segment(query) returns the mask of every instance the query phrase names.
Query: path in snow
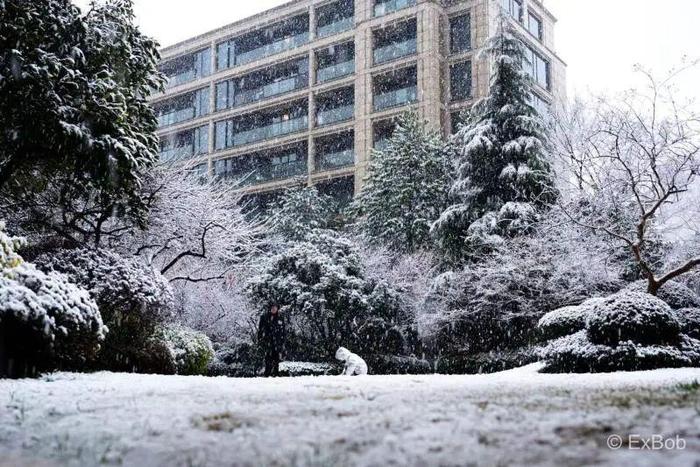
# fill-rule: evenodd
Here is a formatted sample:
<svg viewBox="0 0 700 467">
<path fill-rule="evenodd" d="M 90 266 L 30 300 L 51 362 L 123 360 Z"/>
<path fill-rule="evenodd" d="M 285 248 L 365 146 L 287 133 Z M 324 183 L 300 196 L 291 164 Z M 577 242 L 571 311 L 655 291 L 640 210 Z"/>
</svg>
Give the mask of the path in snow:
<svg viewBox="0 0 700 467">
<path fill-rule="evenodd" d="M 691 466 L 700 460 L 700 391 L 689 382 L 700 381 L 700 369 L 590 375 L 540 375 L 532 367 L 497 374 L 478 376 L 400 376 L 279 378 L 269 380 L 137 375 L 102 373 L 89 375 L 55 374 L 42 380 L 0 381 L 0 466 L 86 465 L 169 466 L 276 465 L 574 465 L 582 464 Z M 670 438 L 680 435 L 686 442 L 685 450 L 609 450 L 605 442 L 610 435 L 657 434 Z"/>
</svg>

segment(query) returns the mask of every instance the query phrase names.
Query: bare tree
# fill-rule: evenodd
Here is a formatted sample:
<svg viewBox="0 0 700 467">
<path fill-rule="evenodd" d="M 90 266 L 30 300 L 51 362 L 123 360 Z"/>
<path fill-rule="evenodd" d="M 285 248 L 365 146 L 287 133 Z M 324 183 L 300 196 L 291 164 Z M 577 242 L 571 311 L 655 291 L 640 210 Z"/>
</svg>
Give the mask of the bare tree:
<svg viewBox="0 0 700 467">
<path fill-rule="evenodd" d="M 203 178 L 186 169 L 160 168 L 152 176 L 149 186 L 150 212 L 145 231 L 134 231 L 133 235 L 123 241 L 120 248 L 144 258 L 171 282 L 183 281 L 192 283 L 222 280 L 233 270 L 243 264 L 258 251 L 263 241 L 263 230 L 259 221 L 246 215 L 245 206 L 235 184 Z"/>
<path fill-rule="evenodd" d="M 671 267 L 660 268 L 649 258 L 650 242 L 659 235 L 673 242 L 681 241 L 683 236 L 698 231 L 700 219 L 692 210 L 695 206 L 693 191 L 697 188 L 700 169 L 700 115 L 691 102 L 681 104 L 675 97 L 673 81 L 686 67 L 659 81 L 651 73 L 638 68 L 647 83 L 646 87 L 628 92 L 616 99 L 598 99 L 592 109 L 575 108 L 566 118 L 558 119 L 555 139 L 560 165 L 564 170 L 562 191 L 566 194 L 558 204 L 571 222 L 603 233 L 626 247 L 648 283 L 648 292 L 655 295 L 663 284 L 692 270 L 700 264 L 700 256 L 679 257 Z"/>
</svg>

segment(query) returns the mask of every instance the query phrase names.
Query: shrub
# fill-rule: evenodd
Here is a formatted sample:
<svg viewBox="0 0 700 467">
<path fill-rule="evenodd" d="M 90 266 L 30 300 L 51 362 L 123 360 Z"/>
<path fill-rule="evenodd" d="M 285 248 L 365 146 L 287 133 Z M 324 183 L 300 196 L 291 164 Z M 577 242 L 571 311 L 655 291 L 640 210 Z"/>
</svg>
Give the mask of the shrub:
<svg viewBox="0 0 700 467">
<path fill-rule="evenodd" d="M 693 338 L 700 338 L 700 308 L 686 308 L 682 309 L 676 310 L 675 314 L 681 325 L 682 332 Z"/>
<path fill-rule="evenodd" d="M 564 372 L 573 372 L 578 373 L 647 370 L 659 368 L 672 368 L 696 366 L 700 365 L 700 341 L 684 335 L 680 335 L 678 345 L 651 345 L 647 346 L 628 341 L 621 342 L 616 346 L 601 345 L 591 342 L 585 330 L 578 333 L 553 340 L 538 352 L 539 357 L 546 362 L 545 372 L 559 373 Z"/>
<path fill-rule="evenodd" d="M 9 237 L 3 232 L 4 224 L 0 222 L 0 374 L 14 377 L 34 376 L 37 372 L 59 368 L 72 369 L 82 369 L 83 365 L 94 357 L 104 339 L 107 329 L 103 324 L 97 305 L 86 291 L 69 282 L 66 276 L 56 273 L 44 273 L 22 259 L 15 251 L 25 243 L 22 239 Z"/>
<path fill-rule="evenodd" d="M 208 376 L 214 376 L 247 377 L 255 377 L 263 364 L 262 355 L 259 349 L 251 343 L 245 342 L 233 342 L 224 344 L 220 343 L 214 344 L 215 353 L 214 358 L 210 364 L 208 370 Z"/>
<path fill-rule="evenodd" d="M 583 302 L 577 306 L 569 306 L 557 309 L 544 315 L 539 321 L 537 325 L 544 339 L 549 340 L 573 334 L 585 328 L 587 320 L 592 313 L 596 305 L 600 303 L 604 299 L 598 298 L 593 298 Z"/>
<path fill-rule="evenodd" d="M 181 375 L 202 375 L 207 374 L 207 370 L 214 357 L 214 350 L 211 342 L 205 334 L 180 326 L 171 325 L 158 328 L 151 340 L 151 346 L 155 349 L 165 349 L 164 353 L 167 357 L 164 361 L 164 372 L 170 373 L 173 368 L 175 373 Z"/>
<path fill-rule="evenodd" d="M 150 268 L 141 264 L 135 259 L 124 258 L 117 254 L 106 250 L 74 249 L 40 256 L 37 260 L 38 265 L 48 271 L 56 271 L 67 275 L 70 280 L 87 289 L 98 305 L 103 318 L 110 330 L 98 363 L 97 368 L 118 371 L 146 371 L 153 366 L 149 340 L 155 331 L 158 324 L 171 317 L 172 292 L 166 280 Z"/>
<path fill-rule="evenodd" d="M 537 361 L 537 356 L 531 348 L 518 349 L 520 350 L 486 352 L 478 353 L 456 353 L 445 356 L 441 356 L 437 359 L 435 367 L 435 372 L 441 374 L 471 374 L 492 373 L 516 368 Z"/>
<path fill-rule="evenodd" d="M 368 327 L 374 329 L 363 339 L 359 339 L 359 351 L 367 353 L 376 347 L 389 344 L 383 338 L 395 339 L 395 333 L 384 333 L 384 329 L 402 324 L 408 317 L 402 315 L 399 293 L 383 281 L 367 277 L 360 257 L 354 245 L 347 239 L 329 232 L 316 232 L 307 236 L 305 241 L 296 242 L 280 253 L 267 258 L 261 266 L 262 274 L 252 278 L 247 284 L 246 291 L 251 302 L 266 308 L 271 301 L 282 304 L 282 311 L 288 321 L 287 355 L 291 358 L 304 361 L 322 361 L 330 358 L 338 347 L 355 341 L 358 331 L 372 320 Z M 387 323 L 378 325 L 376 320 L 383 320 Z M 382 332 L 373 332 L 380 327 Z M 377 343 L 374 338 L 383 339 Z"/>
<path fill-rule="evenodd" d="M 687 286 L 681 283 L 673 281 L 669 281 L 662 286 L 657 293 L 657 297 L 667 303 L 674 310 L 685 308 L 700 308 L 700 297 L 691 289 Z M 641 292 L 646 292 L 648 284 L 644 279 L 633 283 L 623 290 Z"/>
<path fill-rule="evenodd" d="M 659 299 L 646 293 L 623 291 L 604 299 L 596 305 L 587 323 L 587 332 L 591 342 L 597 344 L 614 346 L 621 342 L 630 341 L 641 344 L 665 344 L 677 342 L 680 331 L 680 324 L 668 305 Z"/>
<path fill-rule="evenodd" d="M 382 354 L 369 355 L 366 359 L 368 366 L 371 374 L 433 374 L 433 368 L 427 360 L 411 356 L 406 356 Z"/>
</svg>

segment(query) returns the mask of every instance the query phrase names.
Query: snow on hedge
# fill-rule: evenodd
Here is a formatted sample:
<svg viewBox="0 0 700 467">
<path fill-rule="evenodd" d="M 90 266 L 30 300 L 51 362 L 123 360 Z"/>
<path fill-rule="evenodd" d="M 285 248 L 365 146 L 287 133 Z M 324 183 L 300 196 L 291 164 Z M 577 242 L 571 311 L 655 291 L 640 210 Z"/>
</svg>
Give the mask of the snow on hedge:
<svg viewBox="0 0 700 467">
<path fill-rule="evenodd" d="M 604 300 L 601 298 L 592 298 L 576 306 L 568 306 L 554 310 L 544 315 L 538 322 L 538 327 L 542 334 L 547 339 L 552 339 L 572 334 L 584 329 L 587 321 L 596 306 Z"/>
<path fill-rule="evenodd" d="M 657 297 L 667 303 L 672 309 L 693 308 L 700 308 L 700 297 L 692 289 L 681 283 L 673 281 L 669 281 L 662 286 L 657 293 Z M 647 292 L 648 283 L 644 279 L 633 283 L 624 289 L 628 291 L 643 292 Z"/>
<path fill-rule="evenodd" d="M 156 333 L 154 339 L 163 342 L 173 362 L 177 374 L 188 375 L 206 374 L 207 368 L 209 364 L 214 358 L 214 348 L 209 338 L 205 334 L 180 326 L 171 325 L 160 328 Z"/>
</svg>

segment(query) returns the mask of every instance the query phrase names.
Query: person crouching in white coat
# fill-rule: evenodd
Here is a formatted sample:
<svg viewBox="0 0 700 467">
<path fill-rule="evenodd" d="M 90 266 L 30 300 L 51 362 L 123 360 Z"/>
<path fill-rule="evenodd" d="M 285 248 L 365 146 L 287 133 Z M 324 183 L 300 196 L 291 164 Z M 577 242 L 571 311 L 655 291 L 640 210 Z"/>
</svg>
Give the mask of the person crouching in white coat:
<svg viewBox="0 0 700 467">
<path fill-rule="evenodd" d="M 354 375 L 367 375 L 368 369 L 366 362 L 359 356 L 351 352 L 347 349 L 341 346 L 336 353 L 336 359 L 340 361 L 344 362 L 344 369 L 343 374 L 351 376 Z"/>
</svg>

